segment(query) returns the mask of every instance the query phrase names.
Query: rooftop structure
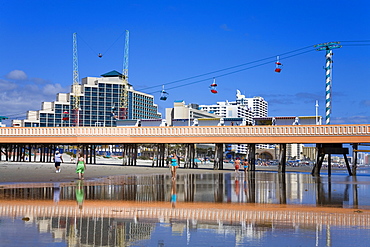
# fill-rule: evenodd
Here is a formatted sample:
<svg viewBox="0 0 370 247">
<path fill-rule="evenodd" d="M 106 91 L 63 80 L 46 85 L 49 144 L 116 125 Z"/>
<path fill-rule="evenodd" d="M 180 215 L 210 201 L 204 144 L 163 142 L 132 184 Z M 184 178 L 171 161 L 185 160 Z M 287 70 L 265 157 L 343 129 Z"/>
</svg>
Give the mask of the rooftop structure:
<svg viewBox="0 0 370 247">
<path fill-rule="evenodd" d="M 2 116 L 0 116 L 0 127 L 6 127 L 6 125 L 4 124 L 2 124 L 2 120 L 4 120 L 8 119 L 8 117 Z"/>
<path fill-rule="evenodd" d="M 197 104 L 193 104 L 185 105 L 185 101 L 181 100 L 174 102 L 174 107 L 172 108 L 166 108 L 166 121 L 168 125 L 172 126 L 174 121 L 180 121 L 185 122 L 186 120 L 189 126 L 190 122 L 195 119 L 204 118 L 219 118 L 219 116 L 215 114 L 200 110 L 198 105 Z"/>
</svg>

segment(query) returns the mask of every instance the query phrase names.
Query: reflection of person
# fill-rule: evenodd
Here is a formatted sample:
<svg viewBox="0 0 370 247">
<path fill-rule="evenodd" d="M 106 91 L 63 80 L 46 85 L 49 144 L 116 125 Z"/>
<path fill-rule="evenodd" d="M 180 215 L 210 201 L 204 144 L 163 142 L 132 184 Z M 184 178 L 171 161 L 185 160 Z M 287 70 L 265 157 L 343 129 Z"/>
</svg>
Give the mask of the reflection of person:
<svg viewBox="0 0 370 247">
<path fill-rule="evenodd" d="M 174 180 L 172 180 L 171 196 L 171 202 L 172 208 L 175 208 L 175 205 L 177 200 L 176 185 L 176 181 Z"/>
<path fill-rule="evenodd" d="M 82 210 L 83 200 L 84 202 L 84 197 L 83 182 L 81 181 L 77 181 L 76 185 L 76 189 L 75 193 L 76 195 L 76 200 L 80 210 L 81 208 Z"/>
<path fill-rule="evenodd" d="M 83 181 L 84 177 L 84 173 L 86 169 L 86 164 L 82 154 L 80 154 L 80 158 L 79 156 L 76 168 L 76 173 L 77 173 L 80 180 L 82 179 Z"/>
<path fill-rule="evenodd" d="M 55 153 L 54 159 L 56 171 L 56 173 L 60 173 L 61 169 L 60 170 L 60 165 L 63 161 L 62 154 L 59 154 L 61 153 L 57 150 Z"/>
<path fill-rule="evenodd" d="M 60 185 L 59 183 L 55 183 L 54 185 L 53 194 L 53 201 L 57 204 L 59 203 L 60 197 Z"/>
<path fill-rule="evenodd" d="M 239 181 L 236 176 L 235 179 L 235 186 L 234 190 L 235 188 L 235 193 L 237 197 L 238 201 L 239 201 L 240 190 L 240 186 Z"/>
<path fill-rule="evenodd" d="M 249 200 L 249 196 L 247 184 L 247 181 L 246 176 L 244 179 L 243 188 L 247 201 Z"/>
<path fill-rule="evenodd" d="M 176 154 L 174 153 L 173 153 L 171 161 L 171 173 L 173 181 L 175 178 L 176 180 L 176 170 L 178 166 L 178 158 Z"/>
</svg>

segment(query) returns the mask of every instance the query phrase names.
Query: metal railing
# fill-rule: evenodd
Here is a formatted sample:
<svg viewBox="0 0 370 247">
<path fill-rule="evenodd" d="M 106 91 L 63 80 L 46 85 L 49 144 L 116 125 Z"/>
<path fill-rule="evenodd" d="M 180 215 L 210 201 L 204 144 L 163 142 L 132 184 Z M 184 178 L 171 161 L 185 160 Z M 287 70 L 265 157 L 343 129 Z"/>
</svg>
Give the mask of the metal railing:
<svg viewBox="0 0 370 247">
<path fill-rule="evenodd" d="M 206 136 L 255 136 L 259 137 L 266 136 L 275 137 L 288 136 L 370 136 L 370 125 L 300 125 L 296 126 L 205 126 L 201 127 L 197 126 L 185 127 L 6 127 L 0 128 L 0 138 L 9 137 L 19 137 L 23 136 L 27 137 L 58 136 L 70 137 L 77 136 L 110 136 L 137 137 L 144 136 L 149 137 L 184 136 L 195 136 L 199 137 Z"/>
</svg>

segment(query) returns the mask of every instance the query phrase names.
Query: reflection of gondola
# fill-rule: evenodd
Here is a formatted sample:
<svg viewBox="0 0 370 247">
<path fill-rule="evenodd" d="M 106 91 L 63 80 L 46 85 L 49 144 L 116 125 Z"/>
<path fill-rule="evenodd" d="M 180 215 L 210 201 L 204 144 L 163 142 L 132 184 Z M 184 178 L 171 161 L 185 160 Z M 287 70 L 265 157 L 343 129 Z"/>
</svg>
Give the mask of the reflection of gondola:
<svg viewBox="0 0 370 247">
<path fill-rule="evenodd" d="M 68 121 L 69 119 L 69 112 L 68 111 L 64 111 L 63 114 L 64 114 L 62 120 L 64 121 Z"/>
</svg>

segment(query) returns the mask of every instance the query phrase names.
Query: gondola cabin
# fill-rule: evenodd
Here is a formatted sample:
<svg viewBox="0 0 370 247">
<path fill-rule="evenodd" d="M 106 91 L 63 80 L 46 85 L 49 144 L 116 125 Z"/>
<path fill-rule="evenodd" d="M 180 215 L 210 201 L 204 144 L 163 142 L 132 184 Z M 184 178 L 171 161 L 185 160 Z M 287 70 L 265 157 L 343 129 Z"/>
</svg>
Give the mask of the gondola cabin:
<svg viewBox="0 0 370 247">
<path fill-rule="evenodd" d="M 166 101 L 168 97 L 169 94 L 164 90 L 162 90 L 160 100 Z"/>
<path fill-rule="evenodd" d="M 279 56 L 278 55 L 275 63 L 275 72 L 280 73 L 282 69 L 282 64 L 279 60 Z"/>
<path fill-rule="evenodd" d="M 279 62 L 274 63 L 276 64 L 275 72 L 280 73 L 282 69 L 282 64 Z"/>
<path fill-rule="evenodd" d="M 210 89 L 211 93 L 215 94 L 219 92 L 216 90 L 217 84 L 216 83 L 212 83 L 210 86 Z"/>
</svg>

